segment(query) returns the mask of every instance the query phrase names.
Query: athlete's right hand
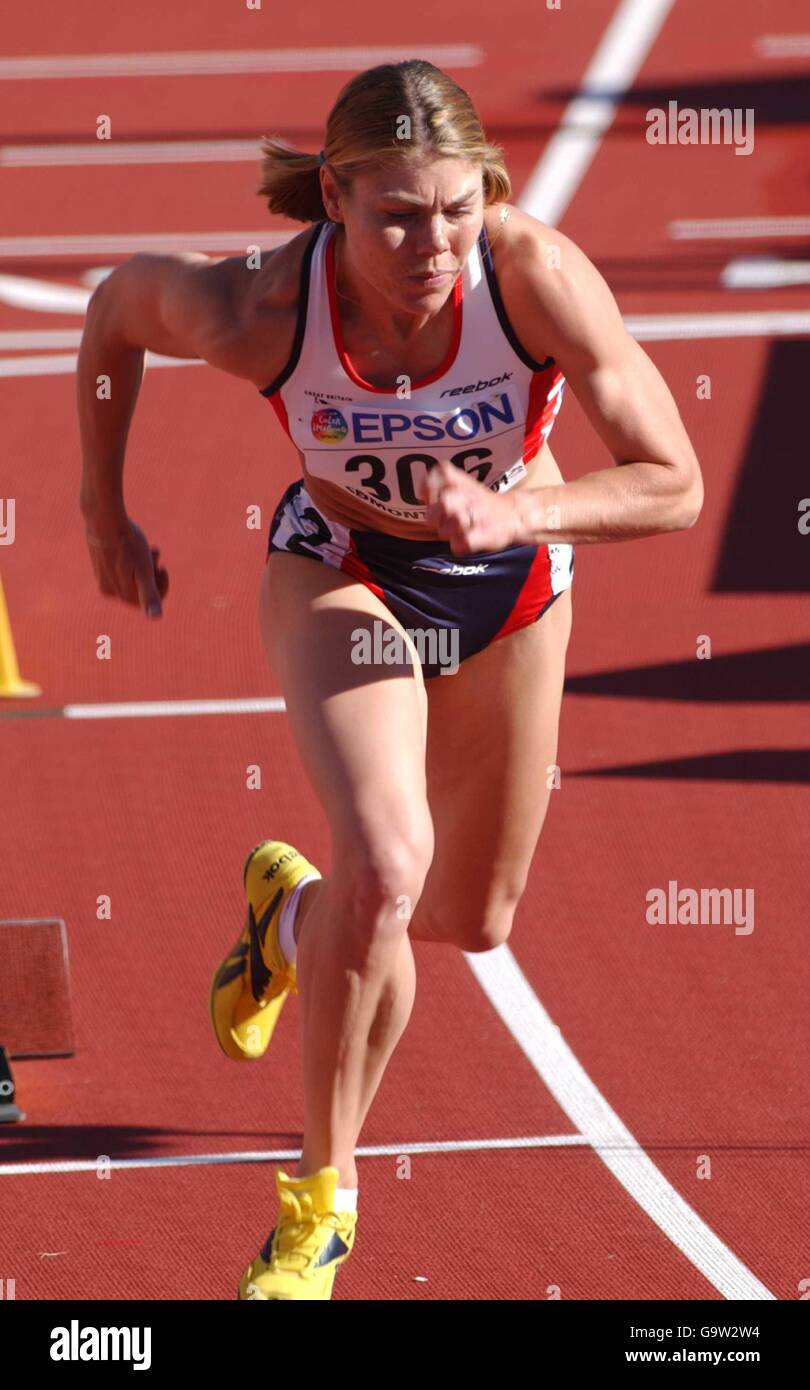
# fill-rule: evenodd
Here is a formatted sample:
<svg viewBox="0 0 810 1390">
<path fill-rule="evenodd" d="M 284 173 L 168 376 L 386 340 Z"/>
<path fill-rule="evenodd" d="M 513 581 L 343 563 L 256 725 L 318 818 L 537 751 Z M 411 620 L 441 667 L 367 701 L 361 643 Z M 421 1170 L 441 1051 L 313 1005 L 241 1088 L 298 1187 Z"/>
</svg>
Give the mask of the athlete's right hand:
<svg viewBox="0 0 810 1390">
<path fill-rule="evenodd" d="M 128 603 L 140 606 L 147 617 L 162 617 L 162 600 L 166 595 L 169 585 L 168 572 L 158 564 L 160 549 L 152 548 L 142 530 L 127 517 L 121 524 L 111 528 L 94 525 L 90 520 L 86 521 L 86 538 L 94 572 L 101 592 L 106 595 L 119 598 Z"/>
</svg>

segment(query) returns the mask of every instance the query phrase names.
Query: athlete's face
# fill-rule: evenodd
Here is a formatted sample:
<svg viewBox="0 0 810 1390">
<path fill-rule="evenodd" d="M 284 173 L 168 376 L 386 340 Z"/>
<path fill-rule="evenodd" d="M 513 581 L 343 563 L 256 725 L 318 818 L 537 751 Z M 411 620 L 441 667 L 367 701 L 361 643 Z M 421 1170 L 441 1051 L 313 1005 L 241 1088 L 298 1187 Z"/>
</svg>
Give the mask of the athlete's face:
<svg viewBox="0 0 810 1390">
<path fill-rule="evenodd" d="M 367 281 L 396 308 L 431 313 L 444 303 L 480 232 L 483 222 L 483 190 L 481 165 L 464 159 L 444 157 L 384 167 L 355 176 L 349 197 L 340 197 L 340 219 L 344 224 L 353 273 Z"/>
</svg>

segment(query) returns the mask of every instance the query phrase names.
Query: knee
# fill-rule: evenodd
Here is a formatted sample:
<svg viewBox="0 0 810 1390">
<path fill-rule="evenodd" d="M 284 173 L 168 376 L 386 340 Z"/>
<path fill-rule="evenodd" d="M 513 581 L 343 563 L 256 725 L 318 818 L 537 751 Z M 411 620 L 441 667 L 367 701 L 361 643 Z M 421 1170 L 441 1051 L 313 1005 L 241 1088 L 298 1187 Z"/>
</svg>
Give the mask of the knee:
<svg viewBox="0 0 810 1390">
<path fill-rule="evenodd" d="M 477 919 L 473 919 L 463 930 L 458 944 L 462 950 L 473 953 L 490 951 L 505 943 L 508 939 L 512 929 L 517 902 L 503 902 L 492 906 Z"/>
<path fill-rule="evenodd" d="M 429 870 L 434 848 L 432 825 L 427 817 L 419 823 L 385 827 L 373 835 L 357 835 L 348 846 L 345 840 L 341 848 L 335 847 L 334 862 L 340 873 L 332 873 L 333 892 L 350 935 L 367 950 L 375 945 L 398 940 L 405 934 Z"/>
<path fill-rule="evenodd" d="M 510 935 L 519 898 L 514 898 L 460 911 L 457 905 L 427 923 L 421 922 L 420 929 L 414 934 L 414 939 L 452 944 L 462 951 L 473 953 L 490 951 L 505 943 Z"/>
</svg>

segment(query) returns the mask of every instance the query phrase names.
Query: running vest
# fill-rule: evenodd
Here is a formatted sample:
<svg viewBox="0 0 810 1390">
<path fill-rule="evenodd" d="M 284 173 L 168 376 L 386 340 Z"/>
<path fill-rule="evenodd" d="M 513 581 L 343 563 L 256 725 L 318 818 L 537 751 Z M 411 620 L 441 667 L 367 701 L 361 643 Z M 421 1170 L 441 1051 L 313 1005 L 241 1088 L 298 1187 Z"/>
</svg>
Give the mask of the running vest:
<svg viewBox="0 0 810 1390">
<path fill-rule="evenodd" d="M 518 342 L 503 307 L 486 230 L 482 230 L 453 286 L 454 330 L 446 360 L 431 376 L 409 383 L 405 377 L 394 390 L 373 386 L 358 375 L 345 351 L 339 318 L 334 271 L 334 223 L 325 219 L 317 224 L 302 259 L 297 325 L 289 363 L 261 394 L 271 402 L 283 427 L 300 453 L 304 474 L 336 485 L 366 508 L 371 529 L 385 530 L 385 517 L 399 524 L 424 522 L 425 505 L 416 494 L 415 481 L 444 458 L 495 491 L 506 491 L 527 474 L 526 466 L 549 436 L 563 399 L 564 377 L 552 357 L 537 363 Z"/>
</svg>

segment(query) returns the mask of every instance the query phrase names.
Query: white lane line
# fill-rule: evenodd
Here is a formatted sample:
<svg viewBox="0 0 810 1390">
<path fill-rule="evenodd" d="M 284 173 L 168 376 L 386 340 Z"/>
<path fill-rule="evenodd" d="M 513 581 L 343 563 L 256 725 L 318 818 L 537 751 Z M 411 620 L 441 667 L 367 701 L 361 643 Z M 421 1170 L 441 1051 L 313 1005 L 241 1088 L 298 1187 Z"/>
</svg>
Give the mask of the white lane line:
<svg viewBox="0 0 810 1390">
<path fill-rule="evenodd" d="M 48 312 L 84 315 L 92 290 L 80 287 L 64 285 L 56 282 L 15 275 L 0 274 L 0 302 L 16 308 L 21 308 L 37 312 Z"/>
<path fill-rule="evenodd" d="M 797 34 L 793 35 L 768 35 L 758 38 L 755 42 L 755 51 L 761 56 L 768 58 L 801 57 L 810 57 L 810 34 Z"/>
<path fill-rule="evenodd" d="M 603 135 L 611 123 L 625 90 L 631 86 L 672 7 L 674 0 L 621 0 L 586 71 L 576 97 L 566 107 L 559 126 L 549 141 L 522 194 L 519 206 L 545 224 L 557 226 L 570 203 L 595 155 Z"/>
<path fill-rule="evenodd" d="M 326 72 L 360 70 L 382 63 L 397 62 L 413 57 L 415 53 L 436 65 L 462 68 L 480 66 L 485 60 L 484 49 L 472 44 L 424 44 L 416 40 L 407 46 L 319 47 L 288 49 L 211 50 L 40 56 L 22 56 L 0 59 L 0 80 L 167 76 Z"/>
<path fill-rule="evenodd" d="M 589 1141 L 597 1155 L 642 1210 L 725 1298 L 737 1300 L 773 1300 L 776 1296 L 744 1265 L 676 1190 L 634 1138 L 585 1071 L 539 1001 L 506 944 L 488 952 L 465 954 L 470 968 L 501 1019 L 573 1125 Z"/>
<path fill-rule="evenodd" d="M 628 332 L 639 341 L 668 341 L 686 339 L 788 336 L 804 336 L 810 333 L 810 314 L 796 311 L 763 311 L 733 313 L 629 315 L 623 319 Z"/>
<path fill-rule="evenodd" d="M 118 142 L 106 140 L 72 144 L 20 145 L 0 146 L 0 167 L 11 168 L 126 165 L 246 162 L 257 163 L 262 159 L 258 136 L 255 140 L 167 141 Z"/>
<path fill-rule="evenodd" d="M 45 330 L 10 330 L 0 331 L 0 351 L 20 350 L 44 348 L 65 348 L 78 347 L 81 341 L 82 329 L 57 330 L 52 328 Z"/>
<path fill-rule="evenodd" d="M 629 333 L 638 341 L 672 341 L 745 337 L 805 336 L 810 334 L 810 314 L 797 311 L 763 311 L 734 313 L 633 315 L 625 316 L 624 321 Z M 77 355 L 65 352 L 46 356 L 0 357 L 0 377 L 31 377 L 54 374 L 70 374 L 76 371 Z M 67 347 L 79 345 L 82 330 L 35 330 L 0 333 L 0 349 L 7 348 Z M 172 358 L 146 352 L 146 368 L 196 366 L 208 365 L 203 360 Z"/>
<path fill-rule="evenodd" d="M 765 257 L 741 257 L 730 261 L 724 268 L 721 274 L 721 283 L 726 288 L 761 289 L 778 288 L 810 283 L 810 261 L 789 260 Z"/>
<path fill-rule="evenodd" d="M 60 355 L 35 356 L 0 358 L 0 378 L 9 378 L 34 377 L 61 374 L 71 374 L 76 372 L 78 355 L 65 353 Z M 144 357 L 147 369 L 158 368 L 208 365 L 201 359 L 191 359 L 173 358 L 147 352 Z"/>
<path fill-rule="evenodd" d="M 70 704 L 63 707 L 62 714 L 67 719 L 90 719 L 210 715 L 237 713 L 278 712 L 287 709 L 282 697 L 154 701 L 87 704 Z"/>
<path fill-rule="evenodd" d="M 115 266 L 99 266 L 86 269 L 80 273 L 80 278 L 83 284 L 87 285 L 93 290 L 105 279 L 111 274 Z"/>
<path fill-rule="evenodd" d="M 589 1143 L 582 1135 L 571 1134 L 455 1141 L 411 1142 L 395 1145 L 360 1146 L 354 1151 L 357 1157 L 397 1156 L 405 1154 L 481 1152 L 491 1150 L 584 1147 Z M 236 1151 L 214 1154 L 172 1155 L 127 1159 L 111 1159 L 104 1166 L 113 1169 L 151 1168 L 292 1160 L 300 1158 L 302 1149 L 279 1149 L 270 1151 Z M 95 1172 L 100 1168 L 99 1159 L 10 1163 L 0 1164 L 0 1176 L 62 1172 Z"/>
<path fill-rule="evenodd" d="M 667 233 L 674 239 L 697 240 L 742 238 L 804 237 L 810 235 L 810 217 L 796 216 L 764 216 L 703 219 L 683 219 L 670 222 Z"/>
<path fill-rule="evenodd" d="M 272 232 L 265 227 L 259 230 L 242 232 L 227 230 L 204 232 L 170 233 L 19 236 L 0 237 L 0 260 L 12 258 L 64 257 L 98 255 L 130 255 L 140 252 L 168 252 L 177 250 L 222 251 L 242 252 L 249 246 L 259 245 L 269 249 L 285 244 L 296 232 Z"/>
</svg>

